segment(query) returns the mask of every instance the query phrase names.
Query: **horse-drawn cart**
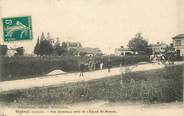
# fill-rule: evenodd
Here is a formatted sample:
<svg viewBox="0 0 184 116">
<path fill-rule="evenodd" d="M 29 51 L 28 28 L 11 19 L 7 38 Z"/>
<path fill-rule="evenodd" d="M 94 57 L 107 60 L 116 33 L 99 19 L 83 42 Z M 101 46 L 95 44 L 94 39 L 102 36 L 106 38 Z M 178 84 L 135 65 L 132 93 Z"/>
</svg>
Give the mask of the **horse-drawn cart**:
<svg viewBox="0 0 184 116">
<path fill-rule="evenodd" d="M 155 53 L 151 55 L 150 56 L 150 61 L 151 63 L 166 64 L 166 63 L 170 64 L 174 64 L 174 62 L 176 59 L 176 52 L 174 51 L 170 51 L 172 50 L 162 53 L 161 52 L 159 53 Z"/>
</svg>

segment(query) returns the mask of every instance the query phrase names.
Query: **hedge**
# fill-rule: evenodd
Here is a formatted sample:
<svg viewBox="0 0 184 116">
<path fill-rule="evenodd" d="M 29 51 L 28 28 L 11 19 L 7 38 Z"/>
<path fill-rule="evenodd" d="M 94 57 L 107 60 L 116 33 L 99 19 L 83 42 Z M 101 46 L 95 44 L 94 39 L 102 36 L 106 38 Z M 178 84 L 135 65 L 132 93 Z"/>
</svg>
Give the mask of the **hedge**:
<svg viewBox="0 0 184 116">
<path fill-rule="evenodd" d="M 38 57 L 27 57 L 24 56 L 20 57 L 1 57 L 0 60 L 0 66 L 1 70 L 0 75 L 1 78 L 0 79 L 2 81 L 9 80 L 13 80 L 25 78 L 31 78 L 37 76 L 46 74 L 51 71 L 56 69 L 60 69 L 66 72 L 75 72 L 79 70 L 78 66 L 79 66 L 80 57 L 70 56 L 60 56 Z M 115 67 L 120 65 L 120 63 L 125 64 L 134 64 L 138 62 L 145 61 L 149 61 L 149 57 L 147 56 L 128 56 L 124 57 L 114 56 L 110 56 L 111 62 L 112 62 L 112 66 Z M 106 68 L 107 61 L 109 58 L 109 56 L 103 56 L 101 57 L 95 57 L 96 62 L 97 61 L 102 60 L 104 63 L 104 68 Z M 89 61 L 89 57 L 85 57 L 81 59 L 83 60 L 85 62 Z"/>
</svg>

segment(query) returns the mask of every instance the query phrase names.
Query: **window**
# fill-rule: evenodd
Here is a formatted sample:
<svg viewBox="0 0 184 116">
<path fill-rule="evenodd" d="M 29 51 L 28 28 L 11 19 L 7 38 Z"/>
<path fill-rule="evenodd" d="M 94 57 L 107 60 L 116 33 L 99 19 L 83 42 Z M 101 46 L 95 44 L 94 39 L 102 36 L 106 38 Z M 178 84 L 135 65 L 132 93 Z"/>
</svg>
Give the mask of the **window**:
<svg viewBox="0 0 184 116">
<path fill-rule="evenodd" d="M 181 46 L 181 40 L 176 40 L 175 43 L 176 46 Z"/>
</svg>

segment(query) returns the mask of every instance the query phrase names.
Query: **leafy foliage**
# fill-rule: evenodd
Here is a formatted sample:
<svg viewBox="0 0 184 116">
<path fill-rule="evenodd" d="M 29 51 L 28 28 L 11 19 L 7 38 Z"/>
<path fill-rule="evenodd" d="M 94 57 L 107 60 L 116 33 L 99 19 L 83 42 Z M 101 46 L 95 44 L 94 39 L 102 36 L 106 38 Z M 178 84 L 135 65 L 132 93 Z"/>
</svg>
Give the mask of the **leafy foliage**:
<svg viewBox="0 0 184 116">
<path fill-rule="evenodd" d="M 41 56 L 46 55 L 50 55 L 53 51 L 53 47 L 51 43 L 47 40 L 44 40 L 40 41 L 39 51 Z"/>
<path fill-rule="evenodd" d="M 39 49 L 40 45 L 39 36 L 36 44 L 34 48 L 34 54 L 39 55 L 40 54 Z"/>
<path fill-rule="evenodd" d="M 39 37 L 38 39 L 34 49 L 34 53 L 37 55 L 42 55 L 40 56 L 47 55 L 51 55 L 54 49 L 52 45 L 49 40 L 46 39 L 44 34 L 43 32 L 39 41 Z"/>
<path fill-rule="evenodd" d="M 137 33 L 134 38 L 133 38 L 129 41 L 128 46 L 132 51 L 137 52 L 140 54 L 147 54 L 145 53 L 149 52 L 150 49 L 148 47 L 148 43 L 143 37 L 141 33 Z"/>
<path fill-rule="evenodd" d="M 0 45 L 0 55 L 6 55 L 7 53 L 7 49 L 8 51 L 7 45 Z"/>
</svg>

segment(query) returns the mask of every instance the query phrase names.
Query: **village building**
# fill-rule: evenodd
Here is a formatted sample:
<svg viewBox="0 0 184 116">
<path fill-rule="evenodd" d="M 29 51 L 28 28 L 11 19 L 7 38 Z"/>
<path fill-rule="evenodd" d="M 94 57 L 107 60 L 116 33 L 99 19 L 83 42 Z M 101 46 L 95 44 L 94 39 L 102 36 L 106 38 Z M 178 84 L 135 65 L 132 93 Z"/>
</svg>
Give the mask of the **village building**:
<svg viewBox="0 0 184 116">
<path fill-rule="evenodd" d="M 152 52 L 153 54 L 158 53 L 162 53 L 166 52 L 166 49 L 170 46 L 168 44 L 161 42 L 162 43 L 158 42 L 155 44 L 150 45 L 150 46 L 152 50 Z"/>
<path fill-rule="evenodd" d="M 17 48 L 8 48 L 8 46 L 6 45 L 0 45 L 0 56 L 5 56 L 12 57 L 16 55 L 17 55 Z M 21 48 L 23 47 L 18 47 Z"/>
<path fill-rule="evenodd" d="M 77 49 L 82 48 L 82 46 L 80 42 L 66 42 L 66 46 L 67 50 L 73 49 Z"/>
<path fill-rule="evenodd" d="M 115 56 L 122 56 L 131 55 L 135 53 L 128 48 L 124 48 L 122 45 L 121 48 L 115 48 L 115 52 L 114 50 Z"/>
<path fill-rule="evenodd" d="M 14 49 L 8 49 L 6 55 L 6 56 L 11 57 L 16 56 L 14 55 L 18 52 Z"/>
<path fill-rule="evenodd" d="M 79 54 L 84 53 L 86 57 L 87 56 L 94 56 L 103 55 L 102 51 L 98 48 L 95 48 L 85 47 L 83 48 L 79 48 L 78 51 L 78 55 L 81 55 Z"/>
<path fill-rule="evenodd" d="M 179 56 L 184 56 L 184 34 L 181 34 L 177 35 L 171 39 L 173 39 L 173 45 L 176 51 L 178 57 Z"/>
</svg>

